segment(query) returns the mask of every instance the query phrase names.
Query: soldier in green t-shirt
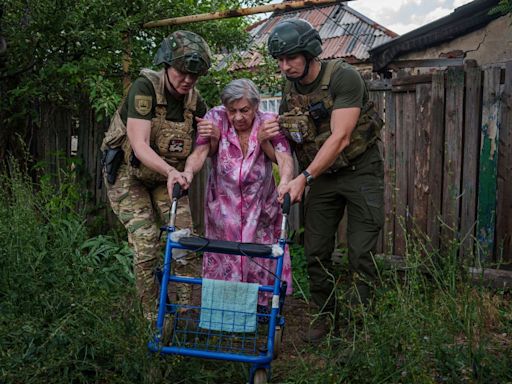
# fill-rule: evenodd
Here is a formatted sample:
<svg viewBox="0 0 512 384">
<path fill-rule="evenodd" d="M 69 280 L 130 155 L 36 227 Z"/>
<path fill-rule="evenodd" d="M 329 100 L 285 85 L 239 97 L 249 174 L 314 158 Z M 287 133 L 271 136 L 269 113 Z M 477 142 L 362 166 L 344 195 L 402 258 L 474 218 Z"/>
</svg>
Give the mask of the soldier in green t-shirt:
<svg viewBox="0 0 512 384">
<path fill-rule="evenodd" d="M 131 87 L 128 95 L 114 116 L 102 144 L 105 182 L 108 198 L 115 213 L 127 230 L 130 244 L 134 251 L 134 266 L 137 291 L 147 318 L 154 317 L 158 288 L 154 273 L 161 255 L 159 239 L 159 224 L 168 220 L 173 187 L 176 182 L 187 190 L 193 176 L 183 172 L 186 160 L 190 153 L 195 137 L 196 121 L 205 115 L 207 107 L 195 88 L 199 76 L 205 75 L 211 64 L 211 55 L 208 45 L 201 36 L 188 31 L 177 31 L 164 39 L 154 59 L 154 65 L 165 65 L 160 71 L 143 69 Z M 176 228 L 192 228 L 192 221 L 187 197 L 180 200 L 176 221 Z M 188 301 L 191 297 L 181 297 L 182 301 Z M 197 260 L 197 268 L 199 272 L 201 263 Z"/>
<path fill-rule="evenodd" d="M 336 232 L 346 207 L 348 215 L 347 233 L 349 264 L 352 274 L 353 294 L 345 297 L 349 302 L 366 304 L 370 298 L 370 288 L 376 277 L 376 273 L 373 256 L 379 233 L 383 224 L 383 161 L 377 144 L 382 121 L 374 110 L 364 81 L 356 69 L 341 60 L 321 61 L 318 57 L 322 51 L 322 42 L 318 32 L 306 21 L 301 19 L 286 19 L 276 25 L 269 36 L 268 45 L 269 52 L 278 62 L 282 74 L 286 77 L 280 109 L 280 127 L 290 140 L 299 161 L 300 174 L 286 185 L 293 201 L 300 201 L 305 190 L 309 186 L 305 204 L 305 214 L 304 249 L 307 260 L 312 300 L 318 307 L 319 314 L 306 335 L 306 341 L 314 343 L 321 341 L 330 331 L 338 316 L 340 300 L 335 299 L 332 258 Z"/>
</svg>

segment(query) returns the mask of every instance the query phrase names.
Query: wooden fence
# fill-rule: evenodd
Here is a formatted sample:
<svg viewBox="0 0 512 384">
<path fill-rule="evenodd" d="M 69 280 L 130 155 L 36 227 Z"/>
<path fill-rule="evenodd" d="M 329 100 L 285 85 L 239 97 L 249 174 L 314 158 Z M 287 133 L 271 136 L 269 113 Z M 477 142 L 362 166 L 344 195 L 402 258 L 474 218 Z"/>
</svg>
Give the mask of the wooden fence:
<svg viewBox="0 0 512 384">
<path fill-rule="evenodd" d="M 446 246 L 454 239 L 464 242 L 464 257 L 476 255 L 482 259 L 512 261 L 512 78 L 512 61 L 505 66 L 481 68 L 475 66 L 455 67 L 425 75 L 399 77 L 386 84 L 371 87 L 371 97 L 384 118 L 383 145 L 385 156 L 385 199 L 386 221 L 378 249 L 389 254 L 406 255 L 406 234 L 422 237 L 434 248 Z M 48 159 L 48 153 L 59 148 L 69 155 L 72 135 L 78 136 L 78 155 L 83 161 L 83 173 L 93 204 L 106 210 L 96 210 L 96 216 L 106 213 L 110 221 L 115 220 L 109 211 L 100 179 L 99 146 L 108 122 L 97 122 L 86 101 L 77 117 L 70 112 L 42 107 L 38 133 L 31 142 L 38 145 L 31 150 L 36 159 Z M 203 221 L 203 190 L 206 180 L 206 171 L 195 180 L 191 198 L 194 218 L 201 229 Z M 298 224 L 299 209 L 295 207 L 294 222 Z"/>
<path fill-rule="evenodd" d="M 463 257 L 475 256 L 487 261 L 512 260 L 512 136 L 512 61 L 503 66 L 482 68 L 468 64 L 464 67 L 453 67 L 428 74 L 398 77 L 392 80 L 390 86 L 372 87 L 371 96 L 385 120 L 383 139 L 385 158 L 385 200 L 386 220 L 379 249 L 389 254 L 406 255 L 407 234 L 425 239 L 433 249 L 448 247 L 451 240 L 463 243 Z"/>
</svg>

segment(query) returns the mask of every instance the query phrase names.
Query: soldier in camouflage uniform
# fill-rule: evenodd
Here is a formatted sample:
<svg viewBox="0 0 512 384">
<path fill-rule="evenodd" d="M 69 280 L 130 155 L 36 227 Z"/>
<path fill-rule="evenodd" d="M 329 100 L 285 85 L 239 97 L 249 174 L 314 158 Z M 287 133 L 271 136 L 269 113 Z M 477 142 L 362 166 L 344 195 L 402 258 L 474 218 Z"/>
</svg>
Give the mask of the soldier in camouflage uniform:
<svg viewBox="0 0 512 384">
<path fill-rule="evenodd" d="M 293 201 L 300 201 L 306 186 L 310 186 L 305 203 L 304 249 L 307 260 L 312 300 L 319 308 L 319 315 L 310 328 L 305 340 L 313 343 L 321 341 L 329 332 L 332 319 L 336 318 L 336 301 L 334 297 L 333 265 L 331 259 L 337 230 L 346 206 L 348 214 L 348 227 L 347 232 L 349 263 L 356 288 L 354 298 L 363 303 L 368 302 L 371 283 L 376 279 L 376 271 L 372 255 L 383 223 L 383 162 L 377 142 L 383 122 L 375 112 L 364 82 L 357 70 L 341 60 L 320 61 L 318 57 L 322 51 L 322 42 L 318 32 L 306 21 L 301 19 L 287 19 L 277 24 L 269 36 L 268 47 L 270 54 L 277 59 L 281 72 L 286 77 L 280 109 L 280 126 L 291 142 L 298 159 L 301 173 L 288 184 L 287 188 Z"/>
<path fill-rule="evenodd" d="M 165 65 L 159 72 L 144 69 L 133 83 L 127 96 L 113 118 L 102 145 L 105 182 L 108 197 L 114 212 L 127 229 L 129 242 L 134 251 L 134 268 L 136 279 L 136 286 L 145 314 L 149 317 L 155 312 L 159 286 L 154 273 L 162 254 L 162 248 L 159 239 L 159 227 L 169 219 L 170 200 L 174 184 L 178 183 L 186 190 L 192 178 L 183 172 L 185 162 L 191 151 L 196 125 L 196 118 L 203 117 L 208 108 L 194 87 L 199 76 L 206 74 L 211 64 L 211 55 L 207 43 L 197 34 L 186 31 L 177 31 L 164 39 L 154 59 L 154 65 Z M 176 223 L 177 228 L 192 228 L 192 221 L 187 197 L 180 200 Z M 201 261 L 196 259 L 197 272 L 201 271 Z"/>
</svg>

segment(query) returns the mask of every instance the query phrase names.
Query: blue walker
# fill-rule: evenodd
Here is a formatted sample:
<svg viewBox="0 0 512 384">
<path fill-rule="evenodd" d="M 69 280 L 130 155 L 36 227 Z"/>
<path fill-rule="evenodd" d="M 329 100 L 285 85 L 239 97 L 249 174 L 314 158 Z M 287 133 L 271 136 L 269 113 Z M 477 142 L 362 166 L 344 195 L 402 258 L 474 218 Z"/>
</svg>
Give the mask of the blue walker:
<svg viewBox="0 0 512 384">
<path fill-rule="evenodd" d="M 176 231 L 175 224 L 178 200 L 181 194 L 180 184 L 174 185 L 169 225 L 161 228 L 167 233 L 155 336 L 148 344 L 149 350 L 156 353 L 181 355 L 201 358 L 250 363 L 250 384 L 260 384 L 269 382 L 271 375 L 271 361 L 278 356 L 281 345 L 285 320 L 282 313 L 287 285 L 281 279 L 285 246 L 287 241 L 287 219 L 290 209 L 290 196 L 286 194 L 282 207 L 283 217 L 280 238 L 277 245 L 280 249 L 280 255 L 275 256 L 271 245 L 214 240 L 192 236 L 182 237 L 177 241 L 172 240 L 171 235 Z M 202 286 L 203 278 L 181 276 L 174 274 L 172 249 L 181 249 L 197 252 L 207 251 L 251 258 L 255 263 L 258 258 L 275 260 L 275 270 L 270 272 L 275 276 L 273 285 L 258 285 L 258 292 L 271 292 L 272 296 L 270 313 L 256 312 L 256 327 L 249 332 L 231 332 L 224 329 L 232 324 L 221 324 L 220 329 L 200 328 L 201 311 L 214 311 L 221 312 L 221 319 L 237 319 L 251 317 L 254 321 L 254 314 L 215 308 L 210 308 L 173 302 L 168 298 L 168 285 L 189 284 Z"/>
</svg>

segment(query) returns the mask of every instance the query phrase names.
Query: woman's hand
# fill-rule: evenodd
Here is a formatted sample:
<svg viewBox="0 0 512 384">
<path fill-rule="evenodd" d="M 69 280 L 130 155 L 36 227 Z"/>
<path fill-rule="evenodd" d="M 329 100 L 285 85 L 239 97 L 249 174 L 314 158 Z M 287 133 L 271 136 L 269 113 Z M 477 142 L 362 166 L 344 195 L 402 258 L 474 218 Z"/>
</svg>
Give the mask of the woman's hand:
<svg viewBox="0 0 512 384">
<path fill-rule="evenodd" d="M 198 134 L 200 137 L 218 141 L 220 137 L 220 131 L 218 127 L 214 125 L 211 121 L 199 117 L 195 117 L 197 124 L 197 130 Z"/>
<path fill-rule="evenodd" d="M 277 118 L 273 118 L 265 121 L 263 123 L 258 131 L 257 138 L 260 145 L 273 138 L 278 135 L 279 131 L 279 124 Z"/>
<path fill-rule="evenodd" d="M 287 183 L 280 182 L 277 188 L 278 196 L 278 201 L 281 205 L 283 203 L 284 199 L 284 195 L 289 192 L 290 188 Z"/>
</svg>

